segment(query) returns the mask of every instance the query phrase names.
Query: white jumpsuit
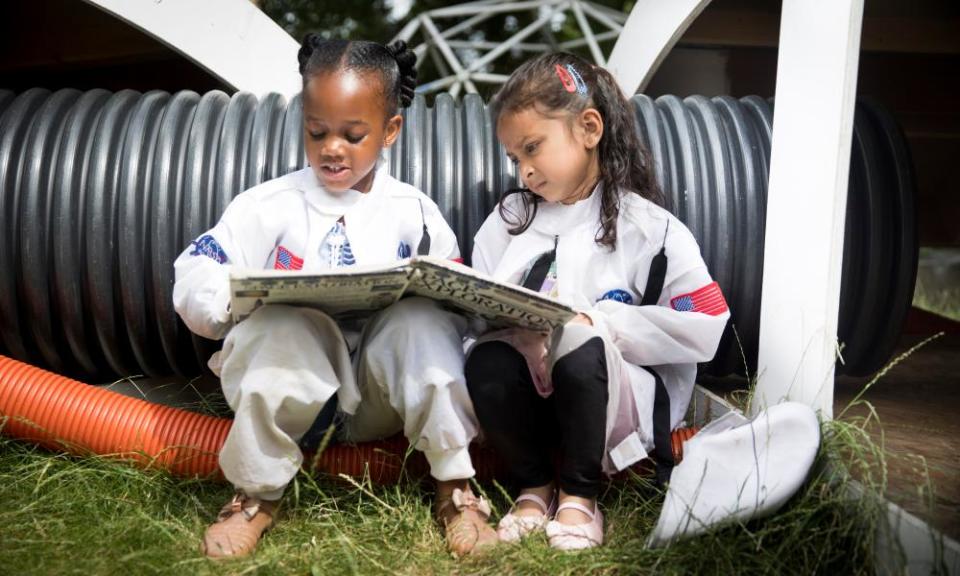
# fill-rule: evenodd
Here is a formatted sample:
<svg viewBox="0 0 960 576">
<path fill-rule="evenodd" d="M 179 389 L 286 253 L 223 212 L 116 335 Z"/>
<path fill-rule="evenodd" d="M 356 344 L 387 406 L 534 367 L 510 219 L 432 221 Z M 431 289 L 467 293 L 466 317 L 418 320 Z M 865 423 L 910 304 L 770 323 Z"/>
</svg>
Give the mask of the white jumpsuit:
<svg viewBox="0 0 960 576">
<path fill-rule="evenodd" d="M 350 190 L 334 195 L 323 189 L 309 167 L 241 192 L 229 205 L 218 224 L 195 240 L 175 261 L 174 307 L 192 331 L 209 339 L 225 338 L 222 351 L 209 362 L 219 375 L 226 400 L 236 415 L 219 458 L 226 479 L 251 496 L 277 500 L 302 463 L 302 455 L 297 444 L 331 396 L 337 391 L 346 440 L 363 441 L 386 437 L 402 430 L 412 445 L 425 453 L 433 476 L 440 480 L 469 478 L 475 475 L 467 449 L 478 429 L 464 381 L 462 340 L 466 320 L 423 299 L 411 298 L 398 302 L 367 321 L 340 325 L 324 313 L 311 308 L 265 305 L 234 327 L 229 314 L 229 275 L 231 267 L 318 271 L 337 266 L 385 264 L 411 255 L 421 240 L 424 224 L 430 232 L 432 257 L 459 258 L 458 242 L 433 201 L 418 190 L 391 177 L 383 168 L 379 169 L 368 194 Z"/>
<path fill-rule="evenodd" d="M 698 363 L 712 360 L 729 316 L 727 306 L 702 259 L 698 245 L 689 230 L 670 213 L 632 192 L 622 196 L 618 218 L 616 251 L 597 244 L 601 195 L 598 187 L 589 197 L 571 205 L 541 202 L 529 229 L 516 236 L 508 234 L 509 226 L 495 209 L 475 236 L 473 266 L 499 280 L 519 284 L 538 257 L 556 247 L 556 263 L 551 295 L 589 316 L 594 326 L 571 325 L 554 333 L 550 351 L 530 334 L 507 331 L 485 335 L 480 341 L 494 339 L 508 342 L 526 356 L 535 382 L 549 377 L 551 364 L 596 335 L 603 339 L 608 370 L 608 402 L 604 470 L 610 474 L 646 456 L 653 446 L 653 413 L 655 386 L 654 377 L 641 367 L 651 367 L 661 376 L 670 398 L 670 429 L 681 423 L 691 399 Z M 658 305 L 640 306 L 653 257 L 665 246 L 668 264 Z M 515 213 L 519 212 L 516 195 L 505 200 Z"/>
</svg>

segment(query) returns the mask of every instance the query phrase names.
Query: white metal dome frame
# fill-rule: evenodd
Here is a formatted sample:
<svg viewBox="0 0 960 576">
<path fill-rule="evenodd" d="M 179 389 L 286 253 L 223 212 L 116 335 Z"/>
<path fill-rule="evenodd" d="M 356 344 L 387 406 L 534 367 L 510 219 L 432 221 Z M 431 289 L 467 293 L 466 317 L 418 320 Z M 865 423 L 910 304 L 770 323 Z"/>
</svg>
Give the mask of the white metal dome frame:
<svg viewBox="0 0 960 576">
<path fill-rule="evenodd" d="M 442 77 L 418 86 L 417 91 L 423 93 L 447 90 L 455 98 L 463 90 L 469 93 L 477 93 L 476 83 L 503 84 L 509 76 L 487 72 L 489 64 L 510 51 L 538 53 L 554 50 L 566 50 L 586 45 L 595 63 L 600 66 L 606 66 L 606 58 L 600 47 L 599 42 L 619 38 L 628 15 L 587 0 L 478 0 L 452 6 L 430 10 L 417 15 L 409 21 L 393 40 L 401 39 L 412 45 L 411 40 L 419 33 L 422 41 L 413 48 L 417 56 L 418 68 L 428 55 L 441 73 Z M 533 22 L 518 30 L 502 43 L 463 37 L 476 25 L 496 15 L 511 14 L 527 14 L 532 11 L 536 16 Z M 560 42 L 554 38 L 552 26 L 556 19 L 570 14 L 582 34 L 582 38 Z M 464 64 L 456 50 L 474 50 L 479 56 Z M 527 42 L 528 37 L 540 31 L 547 41 L 541 42 Z M 448 28 L 441 30 L 436 21 L 457 18 Z M 598 26 L 603 30 L 595 34 L 593 26 Z"/>
</svg>

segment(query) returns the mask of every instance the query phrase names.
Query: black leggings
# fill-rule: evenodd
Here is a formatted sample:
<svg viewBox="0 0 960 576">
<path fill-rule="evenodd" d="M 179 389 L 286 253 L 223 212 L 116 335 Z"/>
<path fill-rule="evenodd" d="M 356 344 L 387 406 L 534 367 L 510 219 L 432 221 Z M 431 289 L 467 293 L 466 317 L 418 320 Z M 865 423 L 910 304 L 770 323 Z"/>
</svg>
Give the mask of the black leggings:
<svg viewBox="0 0 960 576">
<path fill-rule="evenodd" d="M 594 337 L 556 362 L 551 374 L 554 390 L 550 397 L 544 398 L 537 393 L 524 357 L 506 342 L 491 342 L 480 344 L 471 352 L 465 367 L 467 386 L 480 424 L 487 439 L 506 463 L 519 489 L 541 486 L 554 480 L 553 453 L 559 451 L 558 483 L 565 493 L 586 498 L 596 498 L 599 492 L 606 431 L 606 414 L 608 398 L 607 370 L 602 339 Z"/>
</svg>

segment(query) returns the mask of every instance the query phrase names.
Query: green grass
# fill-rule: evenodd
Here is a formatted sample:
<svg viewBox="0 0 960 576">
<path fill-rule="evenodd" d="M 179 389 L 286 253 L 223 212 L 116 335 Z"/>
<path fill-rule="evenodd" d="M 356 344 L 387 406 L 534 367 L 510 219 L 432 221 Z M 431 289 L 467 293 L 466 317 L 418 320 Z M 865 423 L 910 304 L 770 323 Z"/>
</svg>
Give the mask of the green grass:
<svg viewBox="0 0 960 576">
<path fill-rule="evenodd" d="M 960 321 L 960 288 L 939 287 L 929 288 L 926 286 L 918 283 L 914 295 L 912 305 L 923 310 L 937 314 L 956 321 Z"/>
<path fill-rule="evenodd" d="M 215 562 L 202 557 L 198 543 L 205 528 L 231 494 L 230 486 L 199 479 L 178 479 L 156 470 L 143 471 L 109 458 L 80 458 L 53 453 L 0 435 L 0 574 L 554 574 L 872 574 L 877 531 L 884 527 L 881 495 L 886 491 L 887 463 L 876 413 L 862 396 L 875 382 L 935 336 L 920 343 L 891 361 L 833 421 L 823 423 L 821 447 L 807 483 L 775 516 L 746 523 L 736 523 L 655 550 L 644 546 L 657 518 L 664 495 L 646 479 L 635 476 L 608 485 L 600 498 L 607 520 L 607 544 L 600 548 L 573 554 L 551 550 L 542 534 L 515 545 L 502 545 L 487 555 L 455 561 L 446 551 L 441 533 L 431 516 L 430 484 L 411 478 L 396 486 L 374 486 L 363 479 L 315 477 L 301 472 L 288 490 L 279 521 L 250 559 Z M 495 519 L 509 508 L 509 498 L 498 483 L 476 486 L 491 499 Z M 225 409 L 215 399 L 199 402 L 193 409 L 217 413 Z M 750 392 L 745 390 L 736 399 L 749 405 Z"/>
<path fill-rule="evenodd" d="M 289 489 L 281 519 L 250 559 L 221 562 L 207 561 L 199 552 L 199 539 L 205 527 L 230 495 L 230 487 L 202 480 L 179 480 L 159 471 L 143 471 L 106 458 L 79 458 L 51 453 L 24 443 L 0 437 L 0 574 L 444 574 L 557 574 L 751 574 L 870 573 L 872 549 L 880 508 L 875 494 L 882 493 L 884 478 L 883 455 L 865 431 L 863 418 L 825 423 L 822 447 L 809 482 L 777 516 L 728 527 L 657 550 L 645 550 L 644 543 L 658 516 L 663 494 L 638 476 L 608 487 L 600 498 L 607 517 L 608 543 L 602 548 L 574 554 L 555 552 L 541 535 L 517 545 L 503 545 L 484 557 L 455 560 L 446 553 L 441 534 L 431 518 L 429 486 L 415 481 L 384 487 L 329 478 L 314 479 L 302 472 Z M 498 485 L 482 485 L 500 514 L 510 505 Z M 850 499 L 851 473 L 869 488 L 865 498 Z"/>
<path fill-rule="evenodd" d="M 958 271 L 956 260 L 957 251 L 953 249 L 941 249 L 930 247 L 921 247 L 919 253 L 920 260 L 913 298 L 912 306 L 937 314 L 956 321 L 960 321 L 960 287 L 956 287 Z"/>
</svg>

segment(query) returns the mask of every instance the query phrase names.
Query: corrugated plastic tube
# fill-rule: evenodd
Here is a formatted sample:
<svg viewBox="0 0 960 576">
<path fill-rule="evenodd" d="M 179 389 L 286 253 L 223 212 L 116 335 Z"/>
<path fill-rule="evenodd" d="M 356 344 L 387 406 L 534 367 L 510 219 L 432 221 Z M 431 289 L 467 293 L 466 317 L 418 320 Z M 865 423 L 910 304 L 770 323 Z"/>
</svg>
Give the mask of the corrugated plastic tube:
<svg viewBox="0 0 960 576">
<path fill-rule="evenodd" d="M 164 467 L 177 476 L 210 476 L 219 473 L 217 455 L 230 428 L 231 420 L 194 413 L 125 396 L 119 393 L 89 385 L 0 355 L 0 415 L 6 417 L 4 435 L 36 442 L 45 447 L 83 455 L 92 454 L 109 455 L 132 460 L 144 465 Z"/>
<path fill-rule="evenodd" d="M 228 433 L 232 420 L 197 413 L 129 397 L 113 391 L 85 384 L 10 358 L 0 355 L 0 426 L 4 435 L 37 443 L 47 448 L 85 456 L 95 454 L 129 460 L 144 466 L 166 469 L 174 476 L 223 478 L 218 463 L 218 454 Z M 340 474 L 359 477 L 368 474 L 372 481 L 382 484 L 397 483 L 404 468 L 414 476 L 426 473 L 426 463 L 421 454 L 415 452 L 407 459 L 408 442 L 400 434 L 381 441 L 356 444 L 336 444 L 328 447 L 318 455 L 306 453 L 304 466 L 315 473 Z M 503 475 L 503 465 L 489 449 L 472 445 L 471 454 L 478 478 L 484 480 Z M 672 443 L 676 462 L 682 458 L 682 443 L 695 433 L 695 429 L 685 428 L 674 431 Z"/>
</svg>

